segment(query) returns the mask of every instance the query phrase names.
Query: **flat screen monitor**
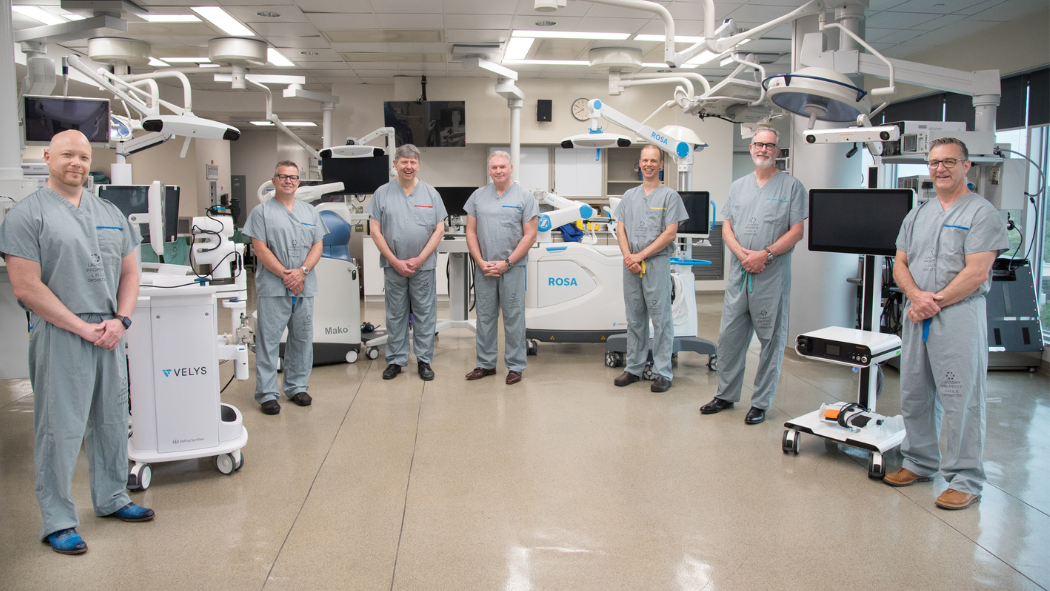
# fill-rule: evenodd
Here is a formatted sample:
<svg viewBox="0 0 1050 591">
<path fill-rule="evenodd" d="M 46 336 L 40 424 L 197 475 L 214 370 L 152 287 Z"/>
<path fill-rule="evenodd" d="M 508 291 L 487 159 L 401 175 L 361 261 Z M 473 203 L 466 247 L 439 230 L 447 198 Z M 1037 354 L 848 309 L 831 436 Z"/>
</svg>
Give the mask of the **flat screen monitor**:
<svg viewBox="0 0 1050 591">
<path fill-rule="evenodd" d="M 69 130 L 80 130 L 94 147 L 108 147 L 110 136 L 110 104 L 108 99 L 25 95 L 23 99 L 24 115 L 24 130 L 26 145 L 48 145 L 55 134 Z"/>
<path fill-rule="evenodd" d="M 469 198 L 479 187 L 435 187 L 441 197 L 448 215 L 453 216 L 463 216 L 468 215 L 464 207 Z"/>
<path fill-rule="evenodd" d="M 343 194 L 367 195 L 372 194 L 381 186 L 390 181 L 388 156 L 382 154 L 357 158 L 340 158 L 327 156 L 322 152 L 322 179 L 324 183 L 342 182 L 344 186 Z"/>
<path fill-rule="evenodd" d="M 710 206 L 709 191 L 679 191 L 689 219 L 679 223 L 677 234 L 688 236 L 707 237 L 710 233 Z"/>
<path fill-rule="evenodd" d="M 139 214 L 148 213 L 148 185 L 99 185 L 97 189 L 99 197 L 108 200 L 118 207 L 126 218 L 132 214 Z M 164 200 L 164 242 L 172 242 L 176 239 L 178 232 L 180 187 L 175 185 L 167 185 Z M 139 226 L 145 244 L 150 242 L 150 234 L 148 225 L 144 224 Z"/>
<path fill-rule="evenodd" d="M 809 191 L 809 225 L 808 238 L 809 250 L 863 255 L 892 256 L 896 255 L 896 239 L 903 221 L 914 205 L 914 192 L 910 189 L 814 189 Z"/>
<path fill-rule="evenodd" d="M 396 147 L 408 143 L 421 147 L 465 147 L 465 101 L 386 101 L 384 105 L 384 126 L 394 128 Z"/>
</svg>

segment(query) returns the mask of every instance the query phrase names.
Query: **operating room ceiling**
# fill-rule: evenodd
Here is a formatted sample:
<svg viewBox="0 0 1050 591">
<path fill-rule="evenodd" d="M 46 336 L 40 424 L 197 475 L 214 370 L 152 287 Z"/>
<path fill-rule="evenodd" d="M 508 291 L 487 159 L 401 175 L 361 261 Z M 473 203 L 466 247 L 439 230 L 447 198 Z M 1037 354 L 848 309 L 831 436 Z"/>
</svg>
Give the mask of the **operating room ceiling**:
<svg viewBox="0 0 1050 591">
<path fill-rule="evenodd" d="M 329 93 L 333 84 L 389 84 L 395 76 L 478 77 L 460 65 L 462 46 L 488 46 L 500 51 L 515 30 L 538 31 L 624 33 L 630 36 L 623 42 L 564 39 L 536 39 L 527 59 L 586 61 L 592 47 L 624 46 L 642 49 L 644 63 L 660 63 L 663 49 L 659 41 L 635 41 L 635 35 L 663 35 L 662 21 L 651 13 L 576 0 L 555 12 L 535 12 L 533 0 L 289 0 L 283 3 L 264 4 L 241 0 L 134 0 L 151 15 L 194 14 L 190 6 L 220 6 L 296 65 L 292 67 L 253 67 L 252 73 L 304 75 L 305 89 Z M 1047 0 L 869 0 L 864 24 L 866 40 L 889 57 L 904 57 L 1047 8 Z M 207 41 L 228 34 L 206 21 L 187 23 L 155 23 L 128 16 L 128 31 L 113 34 L 151 43 L 153 58 L 208 57 Z M 739 29 L 747 29 L 784 15 L 804 0 L 714 0 L 717 20 L 732 18 Z M 791 26 L 782 25 L 741 49 L 760 54 L 763 62 L 787 67 Z M 674 17 L 678 35 L 702 36 L 704 14 L 701 0 L 660 1 Z M 576 79 L 605 79 L 608 75 L 590 72 L 586 66 L 514 64 L 521 78 Z M 715 81 L 733 70 L 713 60 L 693 70 Z M 210 72 L 190 77 L 196 89 L 229 90 L 229 83 L 215 83 Z M 39 22 L 16 12 L 13 16 L 15 30 L 39 26 Z M 60 0 L 13 0 L 13 5 L 59 6 Z M 59 44 L 86 54 L 87 39 Z M 303 131 L 304 139 L 321 133 L 317 128 Z M 312 119 L 320 125 L 320 108 Z M 656 71 L 655 65 L 642 71 Z"/>
</svg>

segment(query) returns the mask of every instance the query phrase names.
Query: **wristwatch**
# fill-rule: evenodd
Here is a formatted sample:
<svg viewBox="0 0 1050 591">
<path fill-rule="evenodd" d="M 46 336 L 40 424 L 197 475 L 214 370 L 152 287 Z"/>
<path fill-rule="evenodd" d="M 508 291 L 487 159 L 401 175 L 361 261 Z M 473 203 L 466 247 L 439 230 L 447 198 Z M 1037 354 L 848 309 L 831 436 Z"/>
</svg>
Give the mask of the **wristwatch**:
<svg viewBox="0 0 1050 591">
<path fill-rule="evenodd" d="M 303 266 L 302 265 L 301 270 L 304 274 L 304 275 L 308 275 L 309 274 L 311 270 L 309 267 Z"/>
<path fill-rule="evenodd" d="M 514 265 L 509 259 L 508 257 L 505 261 L 504 261 L 508 268 L 509 269 L 513 267 Z"/>
<path fill-rule="evenodd" d="M 774 259 L 774 255 L 771 251 L 767 246 L 764 250 L 767 252 L 767 262 L 772 260 Z"/>
<path fill-rule="evenodd" d="M 130 328 L 132 324 L 132 320 L 128 317 L 119 315 L 115 315 L 116 319 L 120 320 L 126 330 Z"/>
</svg>

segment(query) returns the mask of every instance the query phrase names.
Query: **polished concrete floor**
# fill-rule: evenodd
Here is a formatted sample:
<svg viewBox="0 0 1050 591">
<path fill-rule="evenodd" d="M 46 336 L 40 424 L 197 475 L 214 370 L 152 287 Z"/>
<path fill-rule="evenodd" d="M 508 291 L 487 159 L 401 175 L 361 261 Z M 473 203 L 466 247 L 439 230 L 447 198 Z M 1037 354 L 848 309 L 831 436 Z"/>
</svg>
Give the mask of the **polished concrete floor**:
<svg viewBox="0 0 1050 591">
<path fill-rule="evenodd" d="M 997 371 L 989 376 L 987 467 L 989 482 L 980 505 L 953 513 L 933 506 L 944 480 L 898 489 L 868 479 L 865 454 L 804 435 L 797 457 L 781 453 L 783 422 L 829 401 L 853 399 L 857 381 L 850 369 L 786 356 L 773 409 L 758 427 L 742 423 L 748 405 L 707 417 L 697 411 L 715 393 L 716 379 L 702 356 L 682 352 L 671 391 L 653 395 L 645 382 L 620 389 L 611 383 L 621 370 L 604 367 L 601 345 L 541 345 L 519 385 L 505 386 L 502 364 L 498 376 L 467 383 L 462 376 L 474 366 L 474 335 L 460 328 L 439 335 L 434 362 L 437 380 L 425 384 L 410 370 L 392 381 L 382 381 L 383 359 L 316 368 L 310 381 L 314 404 L 303 409 L 285 401 L 278 416 L 263 416 L 252 398 L 254 378 L 230 385 L 222 399 L 242 409 L 250 436 L 243 469 L 230 476 L 219 475 L 209 459 L 153 464 L 153 486 L 131 498 L 158 511 L 155 521 L 137 525 L 94 518 L 83 453 L 73 483 L 88 552 L 80 557 L 59 556 L 37 540 L 39 517 L 34 495 L 32 455 L 32 393 L 26 380 L 0 381 L 0 589 L 121 589 L 588 590 L 1050 589 L 1050 381 L 1042 374 Z M 716 339 L 721 297 L 703 294 L 698 297 L 701 334 Z M 889 369 L 880 411 L 898 413 L 897 375 Z M 382 324 L 382 311 L 369 304 L 363 319 Z M 749 397 L 757 349 L 752 349 L 745 393 Z M 892 470 L 901 459 L 895 452 L 888 457 Z"/>
</svg>

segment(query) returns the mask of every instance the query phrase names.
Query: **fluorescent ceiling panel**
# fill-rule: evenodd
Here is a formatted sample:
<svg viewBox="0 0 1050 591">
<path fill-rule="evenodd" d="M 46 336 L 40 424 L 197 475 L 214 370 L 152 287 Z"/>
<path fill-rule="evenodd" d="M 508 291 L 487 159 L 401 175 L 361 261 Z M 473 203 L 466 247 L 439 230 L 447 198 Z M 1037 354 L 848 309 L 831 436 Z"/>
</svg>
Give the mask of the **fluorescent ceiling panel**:
<svg viewBox="0 0 1050 591">
<path fill-rule="evenodd" d="M 534 38 L 524 37 L 513 37 L 508 41 L 506 50 L 504 56 L 504 60 L 522 60 L 526 58 L 535 40 Z"/>
<path fill-rule="evenodd" d="M 279 67 L 293 67 L 296 65 L 282 54 L 273 48 L 268 48 L 267 51 L 268 62 Z"/>
<path fill-rule="evenodd" d="M 12 10 L 17 13 L 39 22 L 45 25 L 52 25 L 63 24 L 69 22 L 68 20 L 45 10 L 37 6 L 13 6 Z"/>
<path fill-rule="evenodd" d="M 228 34 L 233 36 L 246 37 L 253 37 L 256 35 L 249 29 L 226 12 L 222 8 L 215 6 L 206 6 L 204 7 L 191 7 L 192 10 L 202 17 Z"/>
</svg>

